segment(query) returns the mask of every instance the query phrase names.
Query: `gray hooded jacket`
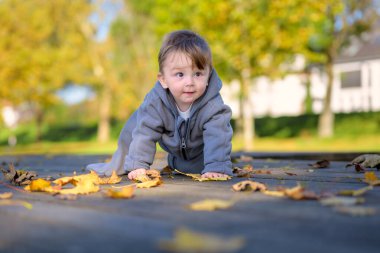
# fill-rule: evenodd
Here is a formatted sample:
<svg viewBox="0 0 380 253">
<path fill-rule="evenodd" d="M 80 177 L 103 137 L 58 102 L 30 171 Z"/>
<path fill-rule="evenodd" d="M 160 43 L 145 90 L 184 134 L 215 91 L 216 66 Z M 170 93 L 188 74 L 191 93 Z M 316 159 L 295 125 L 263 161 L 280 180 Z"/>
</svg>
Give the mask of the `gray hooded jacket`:
<svg viewBox="0 0 380 253">
<path fill-rule="evenodd" d="M 217 172 L 232 175 L 232 165 L 230 157 L 231 149 L 232 128 L 230 124 L 231 114 L 231 110 L 223 101 L 219 92 L 222 86 L 222 83 L 214 69 L 209 80 L 208 86 L 204 94 L 194 102 L 191 108 L 189 119 L 185 120 L 179 115 L 174 99 L 168 89 L 164 89 L 158 81 L 154 87 L 146 96 L 143 103 L 139 108 L 135 114 L 136 120 L 136 124 L 132 132 L 132 138 L 124 166 L 126 170 L 130 171 L 139 168 L 149 168 L 153 161 L 156 150 L 157 141 L 163 149 L 169 153 L 168 160 L 170 166 L 181 171 L 194 173 Z"/>
</svg>

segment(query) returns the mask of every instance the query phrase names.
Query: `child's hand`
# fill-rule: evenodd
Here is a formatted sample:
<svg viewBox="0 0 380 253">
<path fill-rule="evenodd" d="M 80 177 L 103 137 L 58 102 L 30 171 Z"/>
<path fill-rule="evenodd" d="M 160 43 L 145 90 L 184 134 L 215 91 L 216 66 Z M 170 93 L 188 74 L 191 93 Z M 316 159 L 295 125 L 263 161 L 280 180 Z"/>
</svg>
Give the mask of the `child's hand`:
<svg viewBox="0 0 380 253">
<path fill-rule="evenodd" d="M 227 178 L 228 176 L 228 175 L 220 173 L 212 172 L 207 172 L 201 175 L 203 176 L 200 177 L 205 178 Z"/>
<path fill-rule="evenodd" d="M 130 180 L 134 180 L 141 176 L 147 175 L 146 174 L 146 169 L 140 168 L 141 169 L 136 169 L 128 173 L 128 177 Z"/>
</svg>

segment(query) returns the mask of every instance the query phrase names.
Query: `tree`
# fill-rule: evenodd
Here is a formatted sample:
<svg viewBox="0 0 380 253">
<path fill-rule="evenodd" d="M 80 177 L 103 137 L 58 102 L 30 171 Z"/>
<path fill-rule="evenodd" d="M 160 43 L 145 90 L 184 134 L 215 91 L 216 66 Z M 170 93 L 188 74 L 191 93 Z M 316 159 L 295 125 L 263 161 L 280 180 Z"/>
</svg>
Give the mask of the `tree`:
<svg viewBox="0 0 380 253">
<path fill-rule="evenodd" d="M 337 57 L 350 43 L 353 38 L 360 38 L 362 35 L 371 30 L 372 25 L 378 20 L 378 1 L 374 0 L 365 0 L 361 1 L 349 0 L 343 0 L 339 1 L 331 0 L 324 0 L 314 5 L 313 12 L 321 18 L 315 24 L 316 33 L 310 37 L 310 46 L 311 50 L 320 53 L 323 57 L 321 61 L 324 70 L 327 76 L 327 87 L 322 111 L 319 118 L 318 131 L 320 137 L 331 137 L 334 132 L 334 115 L 332 111 L 331 104 L 333 81 L 333 64 Z"/>
<path fill-rule="evenodd" d="M 29 103 L 35 108 L 37 125 L 41 125 L 44 113 L 47 108 L 56 102 L 55 92 L 66 83 L 72 81 L 81 81 L 86 74 L 87 59 L 83 54 L 83 48 L 86 43 L 85 39 L 81 34 L 78 21 L 84 20 L 88 18 L 90 7 L 87 0 L 70 1 L 64 0 L 47 1 L 41 0 L 1 0 L 0 5 L 0 54 L 0 99 L 14 105 L 21 103 Z"/>
<path fill-rule="evenodd" d="M 179 1 L 175 2 L 162 0 L 160 1 L 131 1 L 137 11 L 148 13 L 155 21 L 156 27 L 152 30 L 160 36 L 175 29 L 191 29 L 203 35 L 209 42 L 213 51 L 215 65 L 224 80 L 228 81 L 236 79 L 240 81 L 240 124 L 243 131 L 245 149 L 252 149 L 252 144 L 254 133 L 253 113 L 250 95 L 250 89 L 254 79 L 260 76 L 278 77 L 286 73 L 296 53 L 303 52 L 311 30 L 307 25 L 310 19 L 307 5 L 314 1 L 290 0 L 279 1 L 251 0 L 202 1 L 190 0 L 185 3 Z"/>
</svg>

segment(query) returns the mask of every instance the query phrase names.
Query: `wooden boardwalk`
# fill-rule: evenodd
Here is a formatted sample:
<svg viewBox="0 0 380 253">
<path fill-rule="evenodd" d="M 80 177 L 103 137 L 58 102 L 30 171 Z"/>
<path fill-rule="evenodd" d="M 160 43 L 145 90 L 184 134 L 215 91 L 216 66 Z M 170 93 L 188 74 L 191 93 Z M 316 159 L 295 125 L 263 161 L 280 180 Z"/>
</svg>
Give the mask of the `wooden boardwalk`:
<svg viewBox="0 0 380 253">
<path fill-rule="evenodd" d="M 13 199 L 26 201 L 34 205 L 31 210 L 18 206 L 0 206 L 0 252 L 93 252 L 164 252 L 158 248 L 159 241 L 171 239 L 176 229 L 183 227 L 197 232 L 209 234 L 224 238 L 240 237 L 244 238 L 244 245 L 238 252 L 346 252 L 380 252 L 380 186 L 376 187 L 362 196 L 366 202 L 360 206 L 375 208 L 375 215 L 355 216 L 339 213 L 331 207 L 321 205 L 318 201 L 312 200 L 297 201 L 286 198 L 268 196 L 258 192 L 235 192 L 231 190 L 231 185 L 245 179 L 235 177 L 227 182 L 197 182 L 185 176 L 177 175 L 173 178 L 163 177 L 164 184 L 158 187 L 149 189 L 136 189 L 135 198 L 124 200 L 107 199 L 100 193 L 81 196 L 76 200 L 62 200 L 46 193 L 23 193 L 10 189 L 3 184 L 0 185 L 0 193 L 13 191 Z M 336 193 L 342 190 L 358 189 L 367 185 L 361 181 L 364 175 L 355 172 L 353 168 L 345 168 L 346 161 L 332 161 L 328 169 L 313 169 L 308 165 L 316 160 L 289 160 L 285 159 L 258 159 L 248 162 L 236 163 L 237 167 L 251 162 L 255 169 L 269 170 L 272 174 L 256 174 L 252 180 L 264 183 L 273 190 L 276 186 L 293 187 L 299 183 L 307 189 L 320 193 Z M 0 162 L 14 162 L 20 168 L 37 171 L 39 176 L 51 176 L 56 178 L 76 172 L 81 175 L 86 164 L 104 160 L 106 156 L 57 156 L 53 157 L 37 156 L 0 156 Z M 215 198 L 236 201 L 235 205 L 228 209 L 209 212 L 188 210 L 187 205 L 207 198 Z M 164 159 L 157 159 L 154 166 L 160 168 L 165 165 Z M 120 185 L 131 184 L 125 178 Z M 380 177 L 380 172 L 372 170 Z"/>
</svg>

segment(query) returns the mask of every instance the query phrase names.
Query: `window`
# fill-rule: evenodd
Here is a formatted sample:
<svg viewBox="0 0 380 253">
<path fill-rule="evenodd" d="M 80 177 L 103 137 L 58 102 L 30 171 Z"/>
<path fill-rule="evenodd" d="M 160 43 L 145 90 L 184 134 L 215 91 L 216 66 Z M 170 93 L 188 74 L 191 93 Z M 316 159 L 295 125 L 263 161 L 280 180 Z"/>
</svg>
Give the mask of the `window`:
<svg viewBox="0 0 380 253">
<path fill-rule="evenodd" d="M 354 71 L 342 72 L 340 77 L 341 79 L 341 87 L 344 88 L 348 88 L 361 87 L 361 72 L 360 70 L 358 71 Z"/>
</svg>

